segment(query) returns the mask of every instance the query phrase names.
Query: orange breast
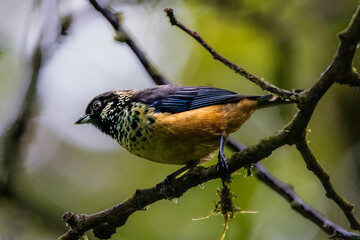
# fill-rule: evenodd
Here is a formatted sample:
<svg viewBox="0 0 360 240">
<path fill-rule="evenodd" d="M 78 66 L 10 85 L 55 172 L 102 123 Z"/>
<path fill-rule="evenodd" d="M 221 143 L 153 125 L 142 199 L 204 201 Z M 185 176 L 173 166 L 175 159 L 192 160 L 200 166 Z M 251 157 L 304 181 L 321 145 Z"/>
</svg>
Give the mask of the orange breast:
<svg viewBox="0 0 360 240">
<path fill-rule="evenodd" d="M 211 154 L 219 148 L 219 141 L 221 136 L 227 136 L 231 133 L 239 129 L 243 123 L 247 120 L 256 109 L 257 105 L 256 101 L 244 99 L 238 103 L 232 103 L 221 105 L 210 106 L 175 114 L 163 113 L 160 114 L 154 113 L 156 120 L 153 127 L 151 148 L 151 152 L 147 153 L 144 157 L 154 161 L 171 164 L 185 164 L 192 161 L 204 161 L 208 160 Z"/>
</svg>

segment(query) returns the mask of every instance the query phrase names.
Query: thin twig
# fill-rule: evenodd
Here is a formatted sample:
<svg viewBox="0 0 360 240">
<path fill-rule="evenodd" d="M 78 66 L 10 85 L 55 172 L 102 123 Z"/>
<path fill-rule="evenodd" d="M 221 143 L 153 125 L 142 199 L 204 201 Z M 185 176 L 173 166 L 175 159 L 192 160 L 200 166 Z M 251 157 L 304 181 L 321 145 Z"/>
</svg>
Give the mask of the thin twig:
<svg viewBox="0 0 360 240">
<path fill-rule="evenodd" d="M 360 239 L 360 235 L 350 232 L 349 232 L 337 225 L 324 216 L 316 210 L 304 202 L 296 193 L 291 186 L 285 184 L 276 178 L 260 164 L 254 164 L 253 170 L 257 178 L 274 190 L 278 193 L 289 202 L 292 208 L 297 212 L 317 225 L 325 232 L 334 238 L 335 237 L 338 239 Z"/>
<path fill-rule="evenodd" d="M 148 59 L 143 52 L 132 39 L 124 28 L 121 23 L 121 19 L 119 18 L 120 14 L 115 11 L 108 6 L 105 5 L 102 1 L 96 0 L 88 0 L 98 12 L 99 11 L 110 23 L 113 27 L 116 33 L 115 40 L 119 42 L 125 42 L 131 49 L 135 54 L 149 75 L 154 81 L 157 85 L 164 85 L 171 83 L 166 79 L 159 73 L 154 65 Z"/>
<path fill-rule="evenodd" d="M 211 54 L 214 59 L 219 61 L 237 73 L 241 75 L 252 82 L 256 84 L 264 90 L 265 90 L 283 97 L 290 98 L 296 100 L 297 93 L 292 91 L 285 90 L 278 87 L 269 83 L 253 74 L 249 72 L 244 68 L 239 66 L 222 56 L 217 52 L 196 32 L 191 30 L 177 20 L 174 14 L 174 10 L 171 8 L 167 8 L 163 11 L 165 11 L 170 20 L 170 23 L 178 27 L 194 38 L 198 42 Z"/>
<path fill-rule="evenodd" d="M 303 158 L 306 163 L 308 169 L 313 172 L 316 176 L 321 182 L 326 192 L 326 196 L 334 201 L 342 210 L 344 214 L 348 220 L 351 228 L 356 230 L 360 230 L 360 221 L 355 217 L 354 212 L 354 205 L 350 203 L 339 194 L 334 188 L 330 180 L 330 177 L 321 166 L 312 152 L 310 148 L 307 143 L 305 138 L 304 138 L 296 144 L 297 149 L 301 154 Z"/>
<path fill-rule="evenodd" d="M 275 177 L 260 163 L 253 164 L 252 169 L 258 179 L 288 201 L 293 209 L 297 212 L 317 225 L 325 232 L 330 235 L 335 235 L 344 239 L 354 239 L 359 238 L 359 235 L 347 231 L 334 223 L 320 213 L 318 211 L 307 204 L 299 197 L 292 187 L 284 183 Z M 229 139 L 227 146 L 234 151 L 242 151 L 246 149 L 246 146 L 238 143 L 232 139 Z"/>
</svg>

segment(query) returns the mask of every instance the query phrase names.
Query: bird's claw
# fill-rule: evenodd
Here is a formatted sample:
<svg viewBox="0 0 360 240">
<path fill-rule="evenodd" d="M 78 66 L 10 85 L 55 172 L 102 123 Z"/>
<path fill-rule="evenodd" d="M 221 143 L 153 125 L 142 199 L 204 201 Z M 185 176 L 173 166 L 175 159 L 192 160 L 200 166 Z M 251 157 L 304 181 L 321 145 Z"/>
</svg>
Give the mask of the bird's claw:
<svg viewBox="0 0 360 240">
<path fill-rule="evenodd" d="M 158 190 L 159 188 L 163 195 L 168 199 L 172 199 L 173 198 L 166 193 L 166 192 L 170 190 L 172 192 L 174 192 L 175 191 L 173 187 L 172 186 L 173 177 L 170 176 L 170 175 L 166 177 L 162 182 L 157 184 L 156 187 Z"/>
<path fill-rule="evenodd" d="M 219 152 L 218 161 L 216 166 L 216 170 L 219 172 L 227 171 L 229 168 L 227 161 L 227 160 L 224 154 L 220 153 Z"/>
</svg>

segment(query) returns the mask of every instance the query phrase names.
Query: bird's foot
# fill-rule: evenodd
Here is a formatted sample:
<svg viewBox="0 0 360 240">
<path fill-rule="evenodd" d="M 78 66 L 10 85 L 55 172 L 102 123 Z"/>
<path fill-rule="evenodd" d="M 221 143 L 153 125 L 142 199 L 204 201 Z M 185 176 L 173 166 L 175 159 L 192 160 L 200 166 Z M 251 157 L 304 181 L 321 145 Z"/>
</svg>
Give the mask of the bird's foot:
<svg viewBox="0 0 360 240">
<path fill-rule="evenodd" d="M 219 152 L 217 165 L 216 166 L 216 170 L 219 172 L 226 172 L 229 168 L 226 157 L 225 156 L 222 152 Z"/>
<path fill-rule="evenodd" d="M 156 185 L 156 188 L 160 190 L 163 195 L 164 195 L 166 199 L 172 199 L 175 198 L 171 196 L 171 193 L 175 191 L 173 187 L 172 188 L 172 183 L 174 179 L 175 178 L 171 175 L 168 175 L 164 180 Z"/>
<path fill-rule="evenodd" d="M 167 199 L 172 199 L 175 197 L 168 194 L 170 193 L 175 193 L 175 189 L 172 187 L 173 181 L 177 176 L 191 168 L 192 168 L 197 165 L 198 162 L 195 161 L 191 162 L 169 175 L 165 178 L 165 180 L 155 186 L 158 190 L 159 188 Z"/>
</svg>

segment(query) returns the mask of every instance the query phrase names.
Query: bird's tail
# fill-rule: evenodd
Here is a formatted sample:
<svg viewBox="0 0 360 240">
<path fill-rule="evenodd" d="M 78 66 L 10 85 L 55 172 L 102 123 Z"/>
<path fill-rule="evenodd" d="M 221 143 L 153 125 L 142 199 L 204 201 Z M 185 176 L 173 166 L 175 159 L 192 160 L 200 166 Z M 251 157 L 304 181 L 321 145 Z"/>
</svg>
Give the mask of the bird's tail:
<svg viewBox="0 0 360 240">
<path fill-rule="evenodd" d="M 258 109 L 260 109 L 274 106 L 286 104 L 295 103 L 289 99 L 284 99 L 276 95 L 270 94 L 267 95 L 259 96 L 253 98 L 253 100 L 257 100 L 258 102 Z"/>
</svg>

